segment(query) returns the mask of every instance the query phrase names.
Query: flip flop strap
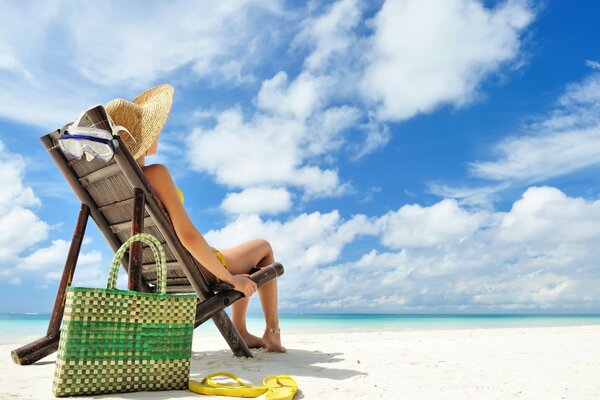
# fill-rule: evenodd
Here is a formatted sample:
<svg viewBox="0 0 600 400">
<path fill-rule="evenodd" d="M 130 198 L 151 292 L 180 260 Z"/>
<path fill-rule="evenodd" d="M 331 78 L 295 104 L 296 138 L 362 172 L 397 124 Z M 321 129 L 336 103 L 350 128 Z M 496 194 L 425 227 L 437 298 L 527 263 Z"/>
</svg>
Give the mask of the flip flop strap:
<svg viewBox="0 0 600 400">
<path fill-rule="evenodd" d="M 288 379 L 295 382 L 295 381 L 291 376 L 285 375 L 280 375 L 276 376 L 274 375 L 270 375 L 263 378 L 263 385 L 270 391 L 274 391 L 273 387 L 268 385 L 267 383 L 269 378 L 274 378 L 277 382 L 278 383 L 282 385 L 282 386 L 289 387 L 288 385 L 281 384 L 280 382 L 280 378 L 287 379 Z"/>
<path fill-rule="evenodd" d="M 202 381 L 204 383 L 210 386 L 217 387 L 229 388 L 232 386 L 230 385 L 217 383 L 211 380 L 211 378 L 222 376 L 228 377 L 234 380 L 240 386 L 250 386 L 243 382 L 240 378 L 233 374 L 228 372 L 215 372 L 206 376 Z"/>
</svg>

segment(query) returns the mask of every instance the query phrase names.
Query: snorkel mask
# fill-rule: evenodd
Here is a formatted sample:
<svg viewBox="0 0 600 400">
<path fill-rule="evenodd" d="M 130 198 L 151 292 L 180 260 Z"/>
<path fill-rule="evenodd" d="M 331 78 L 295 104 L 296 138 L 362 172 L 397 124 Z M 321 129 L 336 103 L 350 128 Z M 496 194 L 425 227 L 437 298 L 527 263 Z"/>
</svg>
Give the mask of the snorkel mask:
<svg viewBox="0 0 600 400">
<path fill-rule="evenodd" d="M 113 158 L 115 150 L 114 137 L 117 136 L 119 131 L 123 130 L 131 135 L 127 129 L 121 126 L 115 126 L 103 105 L 97 105 L 81 113 L 74 123 L 73 123 L 66 128 L 58 139 L 59 146 L 66 155 L 79 160 L 85 155 L 87 162 L 91 161 L 96 157 L 105 162 L 109 161 Z"/>
</svg>

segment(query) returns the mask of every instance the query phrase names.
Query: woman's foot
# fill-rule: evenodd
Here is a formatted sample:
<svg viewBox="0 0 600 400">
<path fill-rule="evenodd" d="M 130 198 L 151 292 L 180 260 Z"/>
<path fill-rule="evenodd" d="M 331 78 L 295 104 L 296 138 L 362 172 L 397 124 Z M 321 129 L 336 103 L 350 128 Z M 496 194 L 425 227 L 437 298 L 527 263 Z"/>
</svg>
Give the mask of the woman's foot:
<svg viewBox="0 0 600 400">
<path fill-rule="evenodd" d="M 253 335 L 246 331 L 247 332 L 240 332 L 241 337 L 243 338 L 249 348 L 261 348 L 266 346 L 264 340 L 254 335 Z"/>
<path fill-rule="evenodd" d="M 280 328 L 267 328 L 263 336 L 263 340 L 265 344 L 267 351 L 272 352 L 282 352 L 280 353 L 286 352 L 286 349 L 282 346 L 281 342 L 280 333 Z"/>
</svg>

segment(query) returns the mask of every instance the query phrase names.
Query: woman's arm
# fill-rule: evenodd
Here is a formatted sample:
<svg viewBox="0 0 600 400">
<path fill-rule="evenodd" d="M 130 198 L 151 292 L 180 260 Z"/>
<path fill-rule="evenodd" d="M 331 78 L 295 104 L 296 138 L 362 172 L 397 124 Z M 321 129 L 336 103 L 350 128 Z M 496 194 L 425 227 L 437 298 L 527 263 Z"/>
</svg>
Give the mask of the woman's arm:
<svg viewBox="0 0 600 400">
<path fill-rule="evenodd" d="M 142 169 L 149 182 L 168 212 L 174 227 L 176 234 L 183 245 L 205 268 L 222 281 L 230 283 L 247 297 L 248 297 L 257 290 L 256 284 L 245 276 L 233 275 L 222 265 L 215 255 L 213 250 L 208 244 L 204 238 L 191 221 L 176 191 L 175 185 L 167 168 L 164 165 L 156 164 L 142 167 Z"/>
</svg>

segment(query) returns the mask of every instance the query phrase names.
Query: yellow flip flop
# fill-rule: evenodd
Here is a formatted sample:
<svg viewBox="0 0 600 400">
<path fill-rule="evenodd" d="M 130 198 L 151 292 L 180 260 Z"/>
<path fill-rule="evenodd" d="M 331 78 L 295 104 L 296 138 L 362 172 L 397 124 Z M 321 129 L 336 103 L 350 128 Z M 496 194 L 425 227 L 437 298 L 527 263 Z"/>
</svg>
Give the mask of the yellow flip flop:
<svg viewBox="0 0 600 400">
<path fill-rule="evenodd" d="M 189 380 L 188 389 L 193 392 L 205 395 L 215 395 L 235 397 L 253 398 L 264 394 L 267 390 L 267 388 L 263 386 L 254 386 L 246 384 L 238 377 L 232 373 L 224 372 L 215 372 L 205 376 L 201 382 L 194 380 Z M 236 382 L 231 384 L 213 382 L 211 378 L 218 377 L 220 376 L 229 377 Z"/>
<path fill-rule="evenodd" d="M 284 375 L 273 376 L 268 376 L 263 379 L 263 383 L 267 390 L 265 395 L 265 399 L 270 400 L 292 400 L 296 393 L 298 389 L 298 384 L 291 376 Z"/>
</svg>

